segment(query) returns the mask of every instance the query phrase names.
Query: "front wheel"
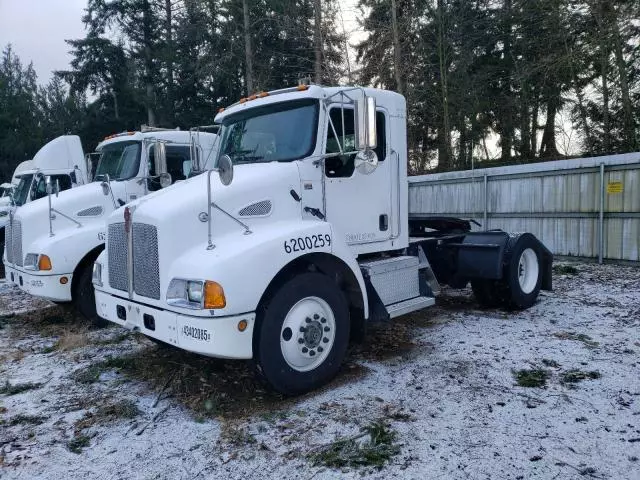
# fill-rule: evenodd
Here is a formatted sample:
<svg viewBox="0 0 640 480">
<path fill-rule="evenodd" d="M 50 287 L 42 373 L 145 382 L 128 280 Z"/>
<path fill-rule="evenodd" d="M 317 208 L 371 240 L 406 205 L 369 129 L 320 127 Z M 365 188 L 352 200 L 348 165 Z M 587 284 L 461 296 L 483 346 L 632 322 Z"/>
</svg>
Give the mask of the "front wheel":
<svg viewBox="0 0 640 480">
<path fill-rule="evenodd" d="M 92 281 L 92 267 L 93 263 L 90 264 L 80 269 L 74 282 L 73 287 L 72 295 L 74 307 L 86 318 L 91 321 L 96 326 L 102 328 L 108 326 L 108 322 L 97 315 L 95 299 L 95 293 Z"/>
<path fill-rule="evenodd" d="M 274 390 L 287 395 L 297 395 L 316 388 L 326 383 L 334 377 L 339 370 L 348 345 L 350 322 L 347 302 L 343 294 L 334 282 L 326 276 L 318 273 L 305 273 L 296 276 L 282 285 L 280 289 L 269 299 L 259 315 L 254 344 L 254 357 L 259 373 Z"/>
</svg>

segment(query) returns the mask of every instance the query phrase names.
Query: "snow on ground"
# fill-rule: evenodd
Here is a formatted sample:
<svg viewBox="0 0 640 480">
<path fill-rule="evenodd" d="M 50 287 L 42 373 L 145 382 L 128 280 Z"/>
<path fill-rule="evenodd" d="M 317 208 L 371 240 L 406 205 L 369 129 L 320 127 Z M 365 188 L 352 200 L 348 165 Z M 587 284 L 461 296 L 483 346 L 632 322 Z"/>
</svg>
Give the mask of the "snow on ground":
<svg viewBox="0 0 640 480">
<path fill-rule="evenodd" d="M 518 313 L 478 309 L 469 291 L 446 291 L 437 306 L 371 331 L 365 343 L 353 348 L 341 374 L 331 385 L 297 399 L 285 399 L 264 391 L 254 380 L 248 363 L 213 360 L 159 347 L 142 337 L 117 328 L 92 329 L 60 307 L 32 299 L 2 283 L 0 291 L 0 478 L 99 478 L 103 479 L 226 478 L 347 478 L 482 479 L 577 478 L 640 479 L 640 268 L 578 263 L 577 274 L 555 274 L 555 292 L 544 292 L 533 309 Z M 373 422 L 382 422 L 394 434 L 399 450 L 381 469 L 369 466 L 335 468 L 314 464 L 308 455 L 338 439 L 355 437 Z M 536 371 L 547 384 L 537 387 L 517 386 L 514 373 L 521 370 Z"/>
</svg>

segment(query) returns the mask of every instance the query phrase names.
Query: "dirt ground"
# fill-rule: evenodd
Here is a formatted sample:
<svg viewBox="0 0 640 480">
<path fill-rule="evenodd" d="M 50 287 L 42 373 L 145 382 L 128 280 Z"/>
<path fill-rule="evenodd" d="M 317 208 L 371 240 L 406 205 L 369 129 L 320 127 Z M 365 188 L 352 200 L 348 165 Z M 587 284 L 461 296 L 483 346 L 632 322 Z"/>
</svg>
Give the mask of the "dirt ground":
<svg viewBox="0 0 640 480">
<path fill-rule="evenodd" d="M 445 291 L 437 306 L 372 329 L 365 343 L 353 347 L 339 377 L 327 387 L 299 398 L 283 398 L 268 392 L 254 380 L 249 363 L 209 359 L 158 346 L 139 335 L 117 328 L 93 329 L 64 308 L 33 299 L 0 283 L 0 479 L 65 478 L 135 479 L 269 478 L 546 479 L 640 479 L 640 267 L 576 263 L 555 265 L 554 292 L 544 292 L 534 307 L 522 313 L 479 309 L 469 291 Z"/>
</svg>

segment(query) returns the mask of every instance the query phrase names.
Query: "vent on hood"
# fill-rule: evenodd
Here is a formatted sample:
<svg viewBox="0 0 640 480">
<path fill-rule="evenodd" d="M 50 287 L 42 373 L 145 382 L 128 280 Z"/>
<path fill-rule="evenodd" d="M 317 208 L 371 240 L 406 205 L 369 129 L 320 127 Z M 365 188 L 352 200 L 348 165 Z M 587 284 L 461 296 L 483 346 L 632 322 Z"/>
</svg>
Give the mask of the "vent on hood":
<svg viewBox="0 0 640 480">
<path fill-rule="evenodd" d="M 80 211 L 76 214 L 79 217 L 98 216 L 102 215 L 104 209 L 100 206 L 93 206 Z"/>
<path fill-rule="evenodd" d="M 249 205 L 243 208 L 239 212 L 239 216 L 247 217 L 254 216 L 265 216 L 270 213 L 272 208 L 272 204 L 270 200 L 264 200 Z"/>
</svg>

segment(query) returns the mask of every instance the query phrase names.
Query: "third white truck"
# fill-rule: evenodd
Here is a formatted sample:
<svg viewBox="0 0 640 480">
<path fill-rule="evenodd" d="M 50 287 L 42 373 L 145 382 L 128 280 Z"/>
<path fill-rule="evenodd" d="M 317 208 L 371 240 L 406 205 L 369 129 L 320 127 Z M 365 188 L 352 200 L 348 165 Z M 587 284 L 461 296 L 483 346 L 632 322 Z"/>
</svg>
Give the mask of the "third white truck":
<svg viewBox="0 0 640 480">
<path fill-rule="evenodd" d="M 408 215 L 406 108 L 404 97 L 394 92 L 368 88 L 303 86 L 251 95 L 218 114 L 214 120 L 222 125 L 217 168 L 116 210 L 107 220 L 107 248 L 95 261 L 93 279 L 99 316 L 173 346 L 212 357 L 253 359 L 257 371 L 275 391 L 296 395 L 324 384 L 338 372 L 351 337 L 359 336 L 369 322 L 386 320 L 433 305 L 443 283 L 459 288 L 471 283 L 481 303 L 519 309 L 531 307 L 542 289 L 551 289 L 551 254 L 533 235 L 488 231 L 471 232 L 468 220 L 440 218 L 413 220 Z"/>
</svg>

